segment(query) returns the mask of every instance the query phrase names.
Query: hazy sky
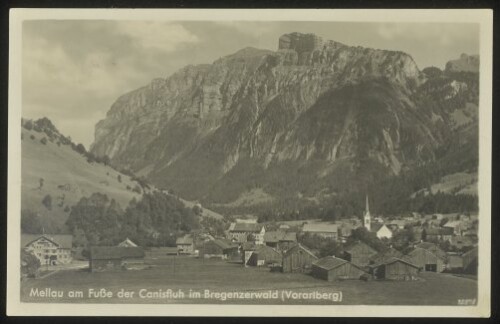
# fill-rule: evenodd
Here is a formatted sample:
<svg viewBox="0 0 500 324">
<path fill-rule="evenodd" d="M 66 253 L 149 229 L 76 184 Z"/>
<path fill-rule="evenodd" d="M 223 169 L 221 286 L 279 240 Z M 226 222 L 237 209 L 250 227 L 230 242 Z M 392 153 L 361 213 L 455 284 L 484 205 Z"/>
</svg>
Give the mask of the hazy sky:
<svg viewBox="0 0 500 324">
<path fill-rule="evenodd" d="M 113 102 L 122 94 L 147 84 L 155 77 L 166 77 L 187 64 L 210 63 L 219 58 L 248 46 L 277 50 L 279 35 L 292 32 L 314 33 L 324 38 L 341 42 L 347 45 L 362 46 L 403 51 L 411 55 L 421 69 L 428 66 L 443 68 L 448 60 L 457 58 L 462 53 L 477 54 L 479 50 L 479 26 L 474 24 L 393 23 L 297 22 L 199 22 L 85 21 L 25 21 L 23 25 L 23 118 L 39 118 L 45 116 L 51 119 L 63 134 L 71 136 L 75 142 L 81 142 L 88 148 L 94 139 L 94 125 L 103 118 Z"/>
</svg>

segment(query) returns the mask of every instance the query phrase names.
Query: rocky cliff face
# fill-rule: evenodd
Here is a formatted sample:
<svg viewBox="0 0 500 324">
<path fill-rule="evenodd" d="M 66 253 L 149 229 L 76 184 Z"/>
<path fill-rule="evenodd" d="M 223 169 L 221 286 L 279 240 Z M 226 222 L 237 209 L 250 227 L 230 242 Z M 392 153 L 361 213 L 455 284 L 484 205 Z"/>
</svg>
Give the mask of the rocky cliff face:
<svg viewBox="0 0 500 324">
<path fill-rule="evenodd" d="M 422 90 L 427 81 L 411 57 L 405 53 L 347 46 L 333 41 L 325 41 L 316 35 L 293 33 L 280 36 L 277 52 L 246 48 L 207 65 L 187 66 L 166 79 L 153 80 L 150 84 L 120 97 L 112 106 L 105 119 L 97 124 L 92 152 L 97 155 L 108 155 L 116 166 L 129 168 L 148 177 L 158 185 L 172 188 L 188 198 L 205 198 L 212 201 L 227 200 L 251 186 L 277 192 L 293 190 L 293 184 L 283 182 L 283 178 L 296 179 L 297 190 L 340 190 L 343 184 L 363 183 L 378 175 L 398 174 L 404 169 L 434 158 L 434 152 L 451 134 L 449 113 L 436 104 L 429 89 Z"/>
<path fill-rule="evenodd" d="M 461 54 L 459 59 L 449 61 L 446 65 L 445 70 L 449 72 L 468 72 L 479 73 L 479 55 L 473 55 Z"/>
</svg>

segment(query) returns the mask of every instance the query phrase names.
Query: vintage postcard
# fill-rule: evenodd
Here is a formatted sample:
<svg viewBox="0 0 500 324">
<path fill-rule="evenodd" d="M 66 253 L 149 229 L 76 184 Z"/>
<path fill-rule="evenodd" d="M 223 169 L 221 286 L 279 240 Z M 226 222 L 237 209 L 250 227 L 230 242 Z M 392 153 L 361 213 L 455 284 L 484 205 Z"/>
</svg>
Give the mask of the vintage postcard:
<svg viewBox="0 0 500 324">
<path fill-rule="evenodd" d="M 175 10 L 15 9 L 10 12 L 8 215 L 8 315 L 274 316 L 451 317 L 488 317 L 490 313 L 490 271 L 492 63 L 492 10 Z"/>
</svg>

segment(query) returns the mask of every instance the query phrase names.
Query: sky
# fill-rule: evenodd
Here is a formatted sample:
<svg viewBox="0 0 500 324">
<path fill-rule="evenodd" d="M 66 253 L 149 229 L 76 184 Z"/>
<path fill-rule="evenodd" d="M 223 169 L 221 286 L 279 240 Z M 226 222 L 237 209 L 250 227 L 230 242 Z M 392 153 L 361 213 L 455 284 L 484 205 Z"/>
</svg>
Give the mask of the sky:
<svg viewBox="0 0 500 324">
<path fill-rule="evenodd" d="M 47 116 L 65 136 L 71 136 L 74 142 L 84 144 L 88 149 L 94 139 L 94 127 L 99 120 L 103 119 L 113 102 L 121 95 L 148 84 L 153 78 L 165 78 L 186 65 L 209 63 L 249 46 L 276 51 L 281 34 L 293 32 L 314 33 L 326 40 L 333 40 L 349 45 L 401 51 L 411 54 L 420 69 L 430 66 L 436 66 L 443 69 L 447 61 L 458 58 L 461 53 L 479 54 L 479 26 L 475 24 L 437 23 L 380 23 L 338 22 L 252 22 L 230 21 L 220 22 L 65 20 L 34 20 L 23 22 L 22 45 L 22 85 L 23 117 L 35 119 Z"/>
</svg>

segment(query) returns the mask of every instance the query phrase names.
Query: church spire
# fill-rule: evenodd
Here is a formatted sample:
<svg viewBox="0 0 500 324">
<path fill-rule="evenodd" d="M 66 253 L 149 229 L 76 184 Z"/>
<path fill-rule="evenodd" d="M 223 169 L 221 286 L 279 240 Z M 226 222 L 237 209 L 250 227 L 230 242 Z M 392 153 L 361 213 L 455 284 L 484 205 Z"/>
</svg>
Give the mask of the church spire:
<svg viewBox="0 0 500 324">
<path fill-rule="evenodd" d="M 369 209 L 369 202 L 368 195 L 366 195 L 366 203 L 364 215 L 363 219 L 364 221 L 364 226 L 369 232 L 371 229 L 371 217 Z"/>
</svg>

